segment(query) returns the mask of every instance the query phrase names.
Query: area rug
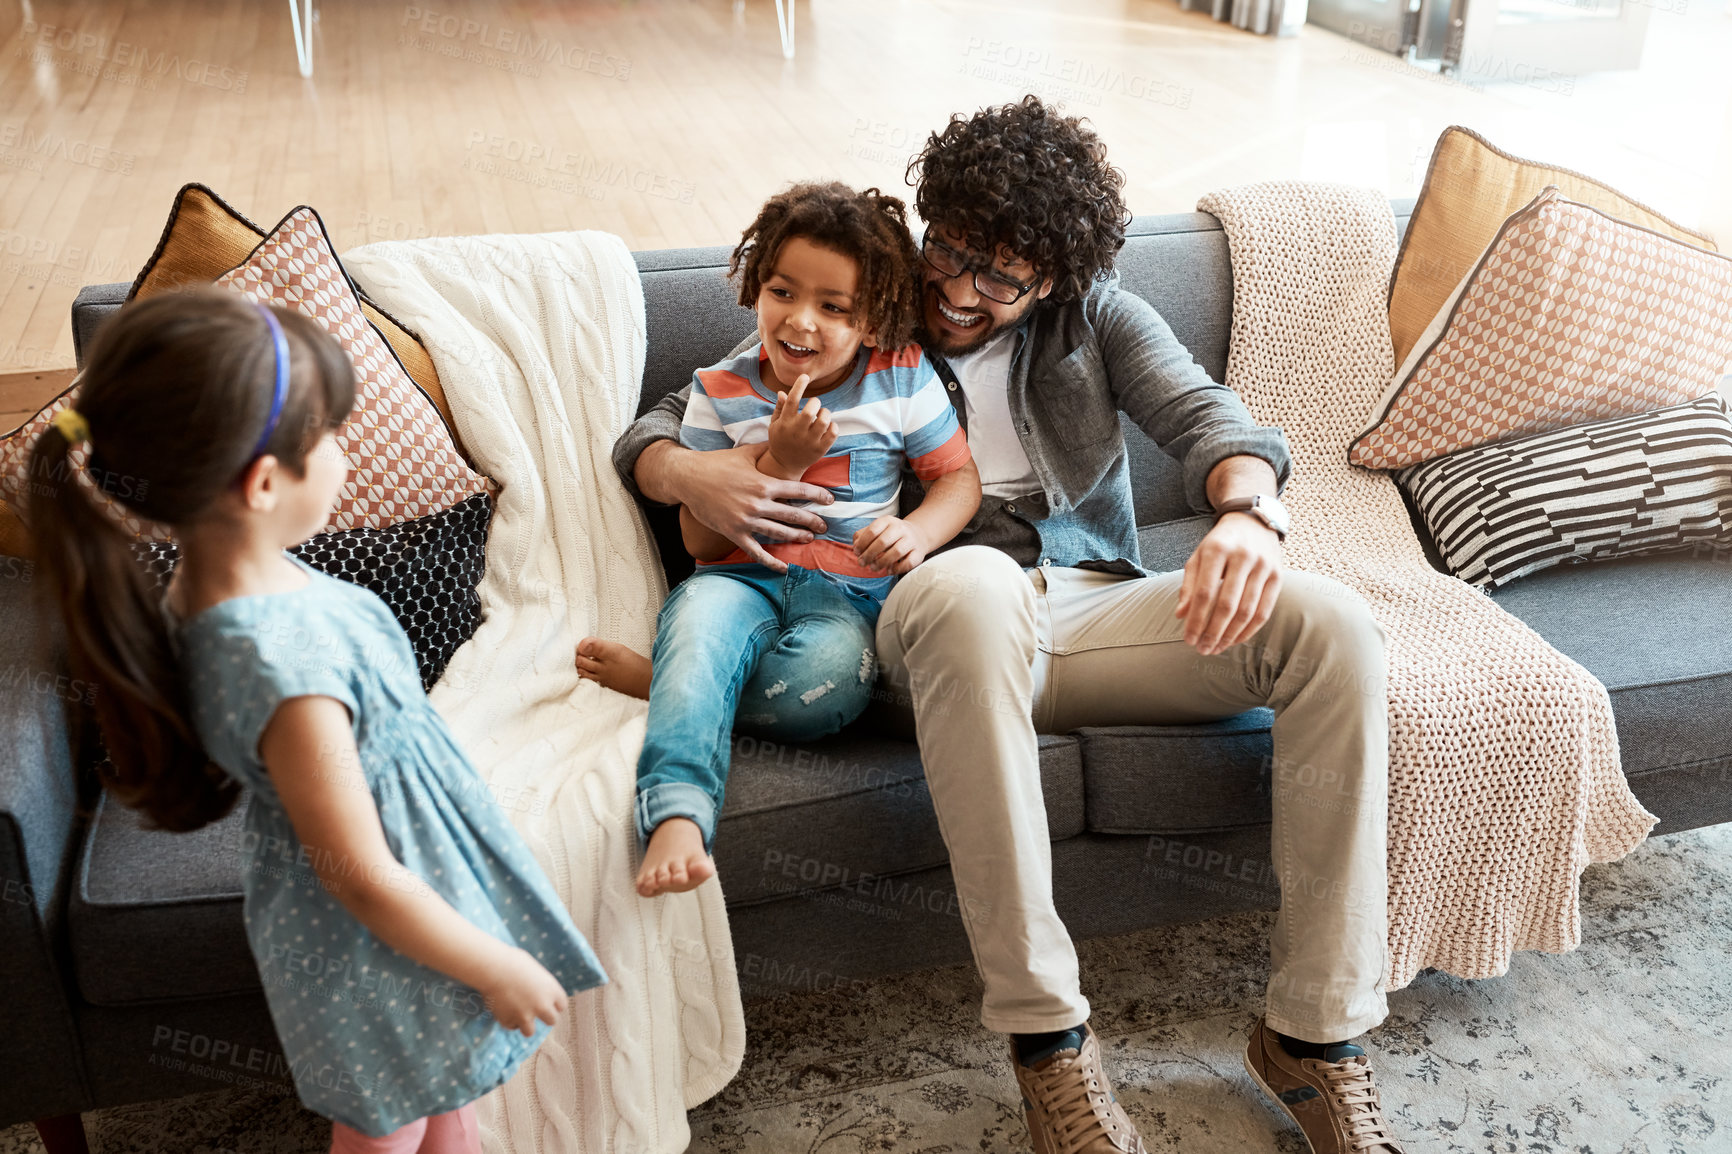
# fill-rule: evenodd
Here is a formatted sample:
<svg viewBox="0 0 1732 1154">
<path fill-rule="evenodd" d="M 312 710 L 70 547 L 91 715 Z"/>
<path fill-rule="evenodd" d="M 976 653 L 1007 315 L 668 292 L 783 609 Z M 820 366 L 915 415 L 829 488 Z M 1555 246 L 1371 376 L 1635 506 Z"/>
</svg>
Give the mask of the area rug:
<svg viewBox="0 0 1732 1154">
<path fill-rule="evenodd" d="M 1369 1038 L 1388 1113 L 1410 1154 L 1713 1154 L 1732 1145 L 1732 824 L 1651 839 L 1619 863 L 1590 867 L 1582 877 L 1583 944 L 1569 955 L 1518 954 L 1505 977 L 1469 982 L 1428 971 L 1391 996 L 1391 1018 Z M 979 987 L 971 967 L 952 967 L 869 983 L 848 994 L 818 993 L 747 1004 L 748 1046 L 741 1073 L 719 1096 L 692 1111 L 693 1151 L 721 1154 L 863 1154 L 868 1151 L 951 1154 L 1028 1149 L 1014 1084 L 1002 1040 L 977 1024 Z M 1079 944 L 1084 981 L 1121 1099 L 1152 1150 L 1221 1154 L 1303 1154 L 1299 1134 L 1254 1093 L 1239 1057 L 1263 997 L 1271 914 L 1249 914 Z M 324 1154 L 329 1129 L 287 1097 L 261 1092 L 222 1092 L 87 1115 L 94 1154 Z M 0 1130 L 0 1154 L 41 1154 L 28 1126 Z"/>
</svg>

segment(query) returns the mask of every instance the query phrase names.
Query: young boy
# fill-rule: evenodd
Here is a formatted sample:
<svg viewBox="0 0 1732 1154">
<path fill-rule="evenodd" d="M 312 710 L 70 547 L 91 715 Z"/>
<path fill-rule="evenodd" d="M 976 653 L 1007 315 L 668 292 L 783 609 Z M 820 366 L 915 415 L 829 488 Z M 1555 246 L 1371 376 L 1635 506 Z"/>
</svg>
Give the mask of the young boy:
<svg viewBox="0 0 1732 1154">
<path fill-rule="evenodd" d="M 832 183 L 797 185 L 767 201 L 731 256 L 730 275 L 739 278 L 741 304 L 757 309 L 759 343 L 740 356 L 696 373 L 681 430 L 682 445 L 702 451 L 768 441 L 757 467 L 768 475 L 826 486 L 837 499 L 823 510 L 829 527 L 809 543 L 766 543 L 766 551 L 789 566 L 783 575 L 751 560 L 730 541 L 680 509 L 681 536 L 699 571 L 671 592 L 661 612 L 651 661 L 616 643 L 586 637 L 578 647 L 580 675 L 647 699 L 650 707 L 638 778 L 637 827 L 646 847 L 636 886 L 643 897 L 692 889 L 715 873 L 709 852 L 722 799 L 735 724 L 786 740 L 808 741 L 836 732 L 866 708 L 875 678 L 874 626 L 895 575 L 906 573 L 959 532 L 980 504 L 979 475 L 941 382 L 912 337 L 918 314 L 917 257 L 900 201 L 871 189 L 861 193 Z M 925 485 L 925 499 L 905 518 L 895 517 L 904 458 Z"/>
</svg>

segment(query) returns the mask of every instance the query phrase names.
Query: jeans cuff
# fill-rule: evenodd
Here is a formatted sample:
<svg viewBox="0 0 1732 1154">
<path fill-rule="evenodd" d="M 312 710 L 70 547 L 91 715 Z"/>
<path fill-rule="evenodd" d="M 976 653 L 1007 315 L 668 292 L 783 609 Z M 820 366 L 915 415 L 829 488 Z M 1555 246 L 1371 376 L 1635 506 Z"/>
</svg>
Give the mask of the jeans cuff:
<svg viewBox="0 0 1732 1154">
<path fill-rule="evenodd" d="M 641 852 L 657 825 L 670 818 L 682 817 L 693 821 L 701 830 L 705 852 L 711 852 L 716 820 L 716 805 L 707 792 L 697 786 L 681 782 L 665 782 L 638 792 L 635 808 L 635 816 Z"/>
</svg>

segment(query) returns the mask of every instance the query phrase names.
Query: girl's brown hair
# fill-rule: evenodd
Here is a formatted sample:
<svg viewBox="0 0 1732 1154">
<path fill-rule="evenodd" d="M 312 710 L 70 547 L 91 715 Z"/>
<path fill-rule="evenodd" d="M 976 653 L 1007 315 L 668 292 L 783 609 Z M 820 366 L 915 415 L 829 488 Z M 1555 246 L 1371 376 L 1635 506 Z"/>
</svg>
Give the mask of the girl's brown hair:
<svg viewBox="0 0 1732 1154">
<path fill-rule="evenodd" d="M 218 819 L 233 806 L 239 787 L 208 759 L 199 742 L 153 582 L 133 551 L 131 536 L 97 503 L 98 491 L 140 517 L 173 526 L 197 521 L 242 474 L 267 423 L 275 391 L 275 348 L 261 308 L 234 292 L 208 288 L 127 304 L 102 328 L 88 356 L 74 406 L 89 427 L 88 463 L 81 471 L 73 461 L 73 445 L 57 426 L 43 433 L 33 448 L 27 498 L 28 521 L 37 557 L 64 621 L 72 669 L 95 684 L 94 709 L 111 761 L 102 782 L 121 802 L 140 809 L 159 828 L 186 832 Z M 299 476 L 323 432 L 341 426 L 354 403 L 353 369 L 345 352 L 317 322 L 292 311 L 272 309 L 290 348 L 289 391 L 274 431 L 261 449 Z"/>
<path fill-rule="evenodd" d="M 860 193 L 839 182 L 799 183 L 768 199 L 730 257 L 729 275 L 738 279 L 740 305 L 754 308 L 764 280 L 772 275 L 782 244 L 797 236 L 854 260 L 859 270 L 855 296 L 860 327 L 873 331 L 878 348 L 889 352 L 910 343 L 920 316 L 919 257 L 908 228 L 904 202 L 873 187 Z"/>
</svg>

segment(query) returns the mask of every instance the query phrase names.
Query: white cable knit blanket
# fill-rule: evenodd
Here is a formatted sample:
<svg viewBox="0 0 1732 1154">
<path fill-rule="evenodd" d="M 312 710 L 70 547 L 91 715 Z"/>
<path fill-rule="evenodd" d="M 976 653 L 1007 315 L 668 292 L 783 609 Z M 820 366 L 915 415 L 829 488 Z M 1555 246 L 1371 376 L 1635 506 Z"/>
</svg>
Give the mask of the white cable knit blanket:
<svg viewBox="0 0 1732 1154">
<path fill-rule="evenodd" d="M 1230 249 L 1235 294 L 1227 379 L 1259 423 L 1282 427 L 1290 444 L 1294 472 L 1284 497 L 1296 524 L 1285 549 L 1289 566 L 1335 578 L 1361 593 L 1388 635 L 1390 754 L 1389 843 L 1390 989 L 1403 987 L 1425 966 L 1470 978 L 1503 974 L 1515 949 L 1570 950 L 1580 942 L 1579 876 L 1586 864 L 1620 858 L 1643 839 L 1655 820 L 1633 797 L 1623 776 L 1608 694 L 1597 679 L 1475 588 L 1429 567 L 1392 479 L 1347 465 L 1347 448 L 1395 371 L 1385 295 L 1397 243 L 1388 199 L 1374 190 L 1278 181 L 1211 193 L 1197 205 L 1223 222 Z"/>
<path fill-rule="evenodd" d="M 502 484 L 486 548 L 482 625 L 456 655 L 430 695 L 529 844 L 606 968 L 611 983 L 577 997 L 551 1036 L 508 1084 L 482 1101 L 483 1147 L 490 1154 L 671 1154 L 689 1144 L 686 1109 L 718 1092 L 737 1071 L 744 1049 L 744 1024 L 721 890 L 713 881 L 692 893 L 644 901 L 633 891 L 635 778 L 645 706 L 577 678 L 573 658 L 577 639 L 594 632 L 648 653 L 665 585 L 643 520 L 610 464 L 610 446 L 636 414 L 647 333 L 638 272 L 622 241 L 608 233 L 580 232 L 532 236 L 467 237 L 373 244 L 343 255 L 344 264 L 375 300 L 423 337 L 441 377 L 460 436 L 481 470 Z"/>
</svg>

